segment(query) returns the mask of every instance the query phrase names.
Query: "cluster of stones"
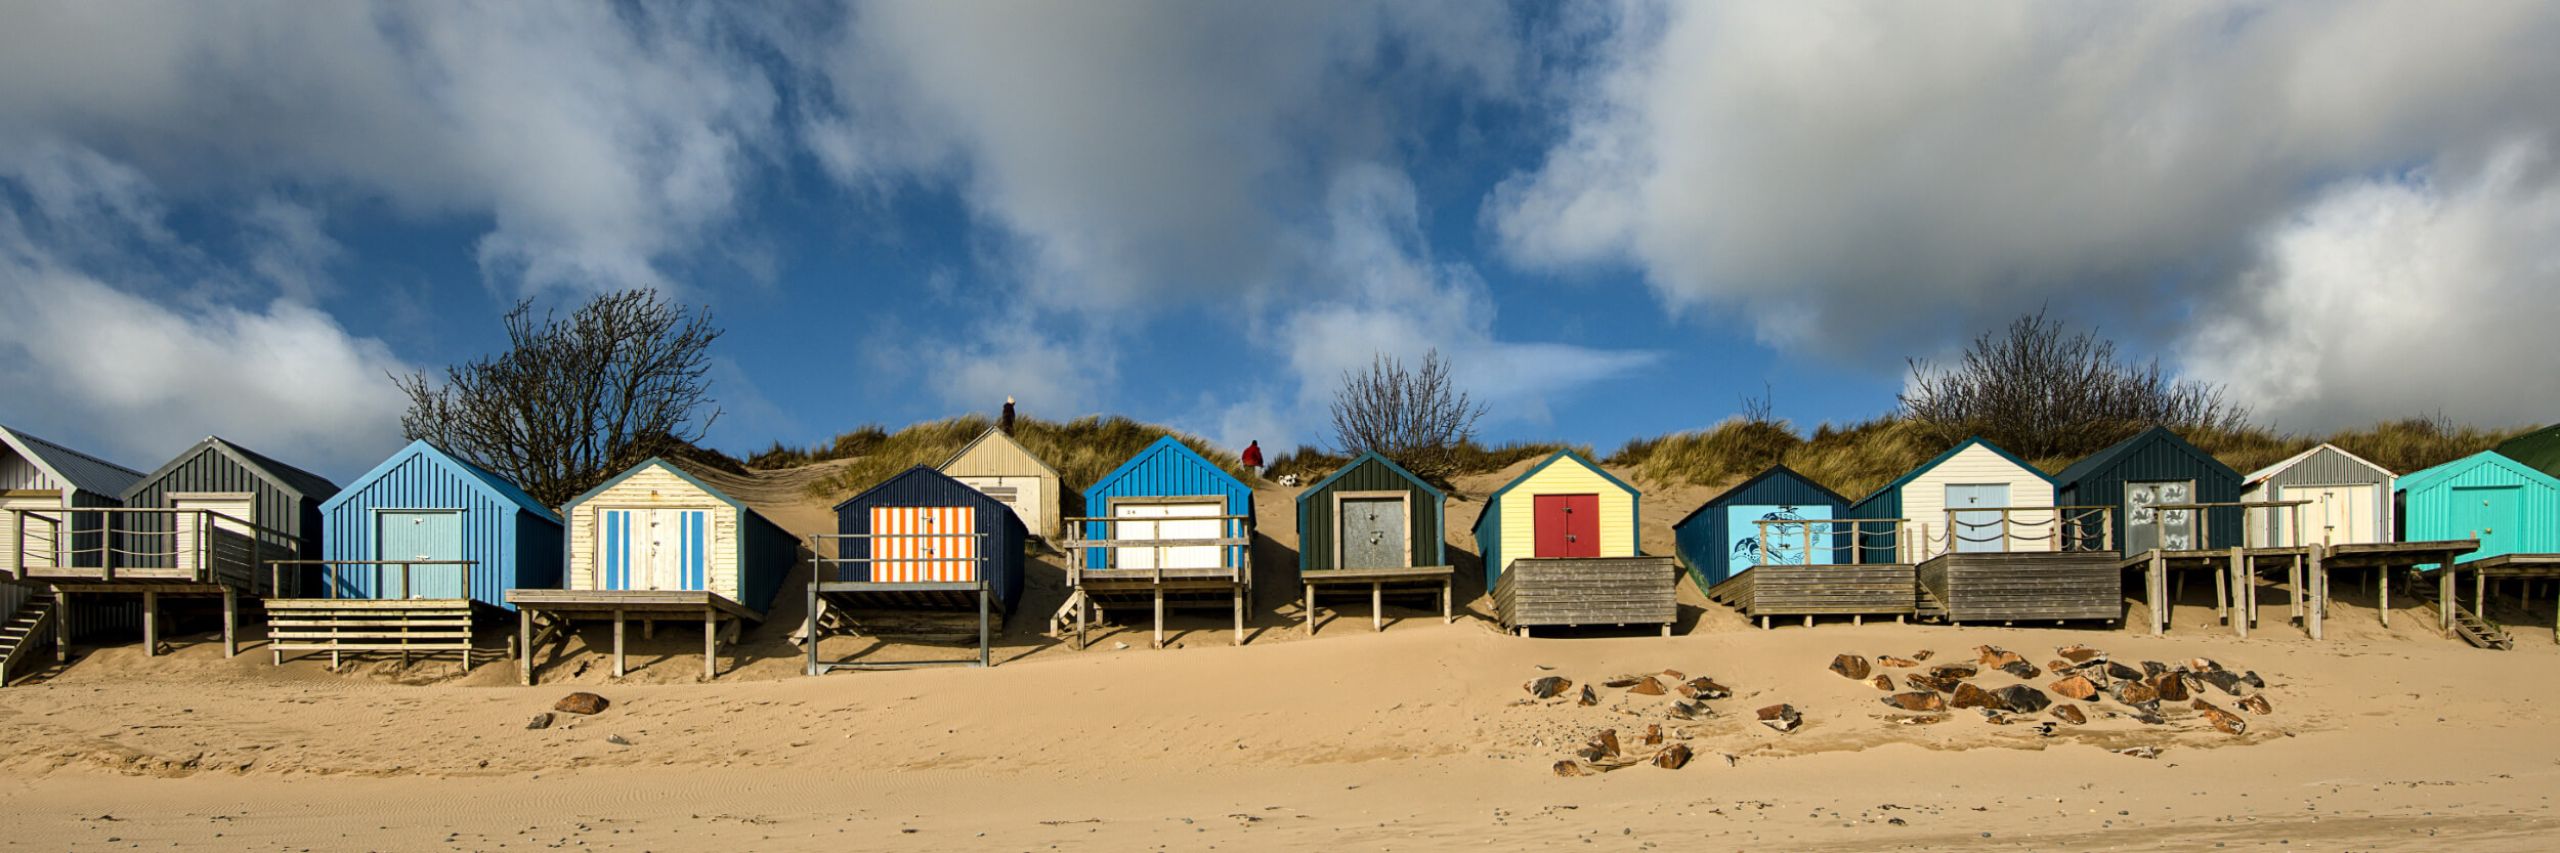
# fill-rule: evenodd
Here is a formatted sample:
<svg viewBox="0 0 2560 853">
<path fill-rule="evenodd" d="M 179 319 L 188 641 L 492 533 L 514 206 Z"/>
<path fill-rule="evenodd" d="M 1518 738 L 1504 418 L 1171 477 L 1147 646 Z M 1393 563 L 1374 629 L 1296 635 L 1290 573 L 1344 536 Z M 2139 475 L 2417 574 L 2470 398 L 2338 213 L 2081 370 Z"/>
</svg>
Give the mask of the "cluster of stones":
<svg viewBox="0 0 2560 853">
<path fill-rule="evenodd" d="M 1618 728 L 1602 729 L 1570 757 L 1556 762 L 1552 770 L 1561 777 L 1589 776 L 1639 764 L 1677 770 L 1687 766 L 1695 756 L 1693 748 L 1679 741 L 1689 737 L 1685 729 L 1666 731 L 1662 723 L 1648 723 L 1631 751 L 1621 739 Z M 1731 697 L 1731 690 L 1706 677 L 1690 678 L 1674 669 L 1654 674 L 1624 675 L 1604 680 L 1597 687 L 1625 691 L 1629 696 L 1673 696 L 1662 712 L 1672 720 L 1694 720 L 1714 715 L 1706 702 Z M 1523 684 L 1533 700 L 1568 700 L 1580 707 L 1598 706 L 1601 697 L 1593 684 L 1579 685 L 1561 676 L 1544 676 Z"/>
<path fill-rule="evenodd" d="M 2136 666 L 2114 661 L 2103 651 L 2077 644 L 2055 649 L 2056 658 L 2040 668 L 2017 653 L 1989 645 L 1977 647 L 1974 663 L 1954 662 L 1918 669 L 1932 654 L 1925 650 L 1909 658 L 1882 655 L 1874 662 L 1885 668 L 1917 670 L 1903 674 L 1901 687 L 1863 656 L 1844 654 L 1835 657 L 1830 671 L 1889 693 L 1880 702 L 1908 715 L 1897 719 L 1906 724 L 1943 722 L 1950 710 L 1973 709 L 1995 724 L 2017 724 L 2041 712 L 2066 725 L 2085 725 L 2091 717 L 2081 702 L 2108 716 L 2121 715 L 2149 725 L 2163 725 L 2162 703 L 2185 704 L 2218 731 L 2237 736 L 2247 733 L 2248 720 L 2205 699 L 2208 688 L 2236 698 L 2238 707 L 2254 716 L 2272 713 L 2272 705 L 2260 691 L 2266 684 L 2255 672 L 2234 672 L 2209 659 L 2195 658 L 2178 667 L 2147 660 Z M 2044 691 L 2023 682 L 1988 690 L 1973 680 L 1995 670 L 2024 682 L 2056 675 L 2046 688 L 2067 701 L 2057 702 Z M 2037 722 L 2043 734 L 2052 734 L 2054 722 Z M 2105 709 L 2108 699 L 2123 710 Z"/>
</svg>

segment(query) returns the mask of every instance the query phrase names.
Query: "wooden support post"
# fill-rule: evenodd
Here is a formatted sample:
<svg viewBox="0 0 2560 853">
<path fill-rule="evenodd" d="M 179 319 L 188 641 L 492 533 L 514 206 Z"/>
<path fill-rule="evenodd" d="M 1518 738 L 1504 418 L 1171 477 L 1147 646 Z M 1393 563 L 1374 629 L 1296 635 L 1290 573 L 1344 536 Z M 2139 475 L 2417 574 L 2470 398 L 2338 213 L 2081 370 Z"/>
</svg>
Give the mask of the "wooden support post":
<svg viewBox="0 0 2560 853">
<path fill-rule="evenodd" d="M 641 619 L 643 626 L 643 636 L 644 640 L 654 640 L 654 625 L 656 620 L 645 615 Z"/>
<path fill-rule="evenodd" d="M 1315 623 L 1317 598 L 1316 585 L 1309 583 L 1303 585 L 1304 590 L 1303 609 L 1303 620 L 1305 624 L 1306 633 L 1311 637 L 1315 635 L 1316 629 Z"/>
<path fill-rule="evenodd" d="M 1373 632 L 1383 632 L 1383 582 L 1372 582 L 1372 600 Z"/>
<path fill-rule="evenodd" d="M 67 663 L 70 640 L 70 625 L 71 603 L 70 594 L 56 589 L 54 593 L 55 600 L 54 627 L 55 634 L 54 653 L 57 665 Z"/>
<path fill-rule="evenodd" d="M 2372 571 L 2373 581 L 2377 585 L 2380 622 L 2383 627 L 2388 628 L 2390 623 L 2390 589 L 2389 566 L 2376 566 Z"/>
<path fill-rule="evenodd" d="M 1450 624 L 1454 622 L 1453 611 L 1453 577 L 1444 577 L 1443 587 L 1441 591 L 1441 608 L 1443 612 L 1444 624 Z M 2555 631 L 2560 631 L 2557 627 Z"/>
<path fill-rule="evenodd" d="M 1241 583 L 1232 590 L 1234 619 L 1234 640 L 1237 645 L 1242 645 L 1245 640 L 1244 618 L 1246 589 Z"/>
<path fill-rule="evenodd" d="M 2310 582 L 2313 586 L 2312 597 L 2308 619 L 2310 635 L 2315 640 L 2324 639 L 2324 623 L 2329 592 L 2327 571 L 2323 565 L 2324 547 L 2312 546 L 2307 557 L 2307 571 L 2311 578 Z"/>
<path fill-rule="evenodd" d="M 820 675 L 819 655 L 820 635 L 819 630 L 818 593 L 818 582 L 814 577 L 805 589 L 804 630 L 805 651 L 806 657 L 805 674 L 811 676 Z"/>
<path fill-rule="evenodd" d="M 979 591 L 979 666 L 983 668 L 991 665 L 991 646 L 992 640 L 990 615 L 991 609 L 992 589 L 983 582 Z"/>
<path fill-rule="evenodd" d="M 2455 622 L 2453 611 L 2459 606 L 2455 573 L 2450 561 L 2439 565 L 2439 609 L 2440 635 L 2451 637 Z"/>
<path fill-rule="evenodd" d="M 1673 630 L 1673 623 L 1664 623 L 1661 628 L 1661 635 L 1666 638 L 1672 636 Z"/>
<path fill-rule="evenodd" d="M 2304 610 L 2304 585 L 2306 581 L 2304 570 L 2303 558 L 2297 555 L 2288 560 L 2288 587 L 2291 593 L 2289 619 L 2291 624 L 2307 628 L 2307 620 Z"/>
<path fill-rule="evenodd" d="M 520 607 L 518 611 L 519 615 L 519 630 L 518 643 L 520 684 L 530 686 L 534 684 L 533 643 L 533 610 L 529 607 Z"/>
<path fill-rule="evenodd" d="M 2253 569 L 2248 565 L 2242 548 L 2233 546 L 2230 550 L 2229 567 L 2235 610 L 2233 620 L 2238 637 L 2247 638 L 2254 619 L 2255 577 Z"/>
<path fill-rule="evenodd" d="M 2227 626 L 2232 619 L 2229 601 L 2231 584 L 2230 570 L 2227 566 L 2218 570 L 2215 584 L 2216 612 Z"/>
<path fill-rule="evenodd" d="M 2155 549 L 2150 554 L 2146 595 L 2150 604 L 2153 637 L 2163 635 L 2168 624 L 2170 601 L 2165 600 L 2168 584 L 2165 567 L 2165 558 L 2162 551 Z"/>
<path fill-rule="evenodd" d="M 1153 588 L 1154 639 L 1153 648 L 1162 648 L 1164 644 L 1164 592 L 1160 579 Z"/>
<path fill-rule="evenodd" d="M 717 679 L 718 623 L 716 608 L 706 607 L 703 611 L 703 626 L 705 634 L 704 645 L 704 676 L 706 680 Z"/>
<path fill-rule="evenodd" d="M 2486 576 L 2485 572 L 2475 570 L 2474 575 L 2475 600 L 2474 607 L 2475 615 L 2485 623 L 2487 619 L 2486 595 L 2487 591 Z"/>
<path fill-rule="evenodd" d="M 1760 626 L 1764 631 L 1771 629 L 1770 617 L 1763 615 L 1759 617 Z"/>
<path fill-rule="evenodd" d="M 1070 593 L 1075 600 L 1077 620 L 1077 638 L 1075 647 L 1080 651 L 1088 647 L 1087 633 L 1089 612 L 1092 608 L 1091 602 L 1080 589 Z"/>
<path fill-rule="evenodd" d="M 1803 626 L 1807 628 L 1813 627 L 1814 621 L 1814 616 L 1811 614 L 1807 614 L 1803 616 Z"/>
<path fill-rule="evenodd" d="M 238 648 L 238 605 L 236 589 L 226 585 L 223 589 L 222 598 L 224 620 L 223 631 L 223 639 L 226 660 L 237 656 Z"/>
<path fill-rule="evenodd" d="M 613 660 L 612 675 L 618 679 L 625 675 L 625 637 L 627 620 L 624 611 L 618 609 L 613 612 L 614 623 L 613 638 Z"/>
<path fill-rule="evenodd" d="M 1526 638 L 1531 637 L 1530 628 L 1524 625 L 1517 628 L 1517 635 L 1522 638 Z"/>
<path fill-rule="evenodd" d="M 143 594 L 143 629 L 147 657 L 156 656 L 158 651 L 158 592 L 146 590 Z"/>
</svg>

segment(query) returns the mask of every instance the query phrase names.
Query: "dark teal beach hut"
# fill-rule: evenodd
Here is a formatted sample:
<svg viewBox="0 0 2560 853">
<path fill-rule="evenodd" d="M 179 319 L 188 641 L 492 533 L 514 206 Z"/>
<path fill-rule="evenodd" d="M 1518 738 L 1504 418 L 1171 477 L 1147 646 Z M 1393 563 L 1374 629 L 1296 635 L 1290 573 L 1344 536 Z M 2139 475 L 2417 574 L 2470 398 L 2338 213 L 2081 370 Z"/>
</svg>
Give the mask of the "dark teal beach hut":
<svg viewBox="0 0 2560 853">
<path fill-rule="evenodd" d="M 2242 545 L 2250 523 L 2264 524 L 2265 520 L 2235 505 L 2199 510 L 2177 508 L 2205 504 L 2235 504 L 2242 498 L 2243 475 L 2164 427 L 2153 426 L 2071 465 L 2056 476 L 2062 506 L 2111 507 L 2112 550 L 2131 556 L 2157 549 L 2171 552 L 2219 550 Z M 2101 542 L 2083 541 L 2079 550 L 2097 550 Z"/>
<path fill-rule="evenodd" d="M 1815 521 L 1847 518 L 1847 499 L 1785 466 L 1774 466 L 1713 497 L 1673 526 L 1679 558 L 1703 591 L 1764 561 L 1775 564 L 1837 564 L 1855 562 L 1846 554 L 1847 534 L 1823 535 L 1818 525 L 1811 553 L 1806 553 L 1805 528 L 1793 525 L 1770 526 L 1773 535 L 1764 543 L 1760 521 Z"/>
</svg>

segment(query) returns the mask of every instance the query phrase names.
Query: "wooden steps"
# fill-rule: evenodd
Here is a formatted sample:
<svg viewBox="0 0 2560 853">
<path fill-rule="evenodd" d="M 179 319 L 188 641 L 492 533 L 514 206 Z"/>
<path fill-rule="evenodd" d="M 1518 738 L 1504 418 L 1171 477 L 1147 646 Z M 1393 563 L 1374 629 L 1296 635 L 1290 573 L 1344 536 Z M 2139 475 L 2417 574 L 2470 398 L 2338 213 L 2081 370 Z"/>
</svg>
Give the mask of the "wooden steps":
<svg viewBox="0 0 2560 853">
<path fill-rule="evenodd" d="M 470 599 L 380 600 L 344 599 L 271 599 L 266 601 L 269 647 L 280 665 L 286 652 L 329 652 L 335 669 L 345 653 L 395 652 L 402 655 L 448 653 L 459 654 L 466 672 L 471 664 L 473 605 Z"/>
<path fill-rule="evenodd" d="M 57 599 L 50 590 L 38 590 L 16 612 L 10 615 L 6 623 L 0 623 L 0 685 L 5 685 L 13 672 L 35 651 L 52 641 L 53 620 L 59 618 Z"/>
<path fill-rule="evenodd" d="M 2468 608 L 2455 603 L 2450 606 L 2450 620 L 2452 633 L 2475 647 L 2494 650 L 2512 650 L 2515 644 L 2511 635 L 2484 620 Z M 2416 597 L 2433 605 L 2442 621 L 2448 605 L 2438 594 L 2433 583 L 2419 582 L 2410 585 Z"/>
</svg>

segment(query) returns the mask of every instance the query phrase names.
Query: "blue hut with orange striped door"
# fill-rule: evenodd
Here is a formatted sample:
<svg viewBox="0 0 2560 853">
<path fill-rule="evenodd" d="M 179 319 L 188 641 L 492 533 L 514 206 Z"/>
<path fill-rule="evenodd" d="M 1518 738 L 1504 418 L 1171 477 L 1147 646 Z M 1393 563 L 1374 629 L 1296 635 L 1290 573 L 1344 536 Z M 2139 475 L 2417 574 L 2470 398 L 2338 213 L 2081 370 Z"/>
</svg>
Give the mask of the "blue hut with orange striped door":
<svg viewBox="0 0 2560 853">
<path fill-rule="evenodd" d="M 1081 647 L 1086 634 L 1087 607 L 1115 608 L 1153 605 L 1156 644 L 1164 643 L 1163 610 L 1168 606 L 1232 606 L 1237 643 L 1243 642 L 1243 610 L 1251 585 L 1251 547 L 1255 518 L 1252 488 L 1172 435 L 1155 441 L 1084 490 L 1086 517 L 1069 525 L 1081 538 L 1070 550 L 1077 558 L 1070 570 L 1071 599 Z"/>
<path fill-rule="evenodd" d="M 989 662 L 992 627 L 1017 606 L 1024 586 L 1029 531 L 1013 507 L 935 469 L 919 464 L 835 505 L 838 533 L 815 544 L 817 568 L 810 590 L 807 652 L 810 675 L 850 665 L 821 661 L 815 636 L 823 630 L 820 609 L 901 608 L 956 610 L 976 609 L 980 618 L 980 666 Z"/>
</svg>

